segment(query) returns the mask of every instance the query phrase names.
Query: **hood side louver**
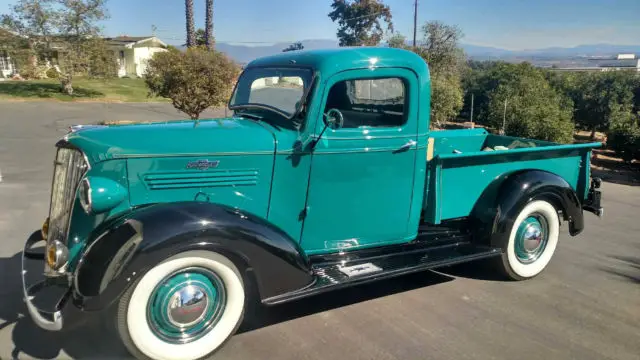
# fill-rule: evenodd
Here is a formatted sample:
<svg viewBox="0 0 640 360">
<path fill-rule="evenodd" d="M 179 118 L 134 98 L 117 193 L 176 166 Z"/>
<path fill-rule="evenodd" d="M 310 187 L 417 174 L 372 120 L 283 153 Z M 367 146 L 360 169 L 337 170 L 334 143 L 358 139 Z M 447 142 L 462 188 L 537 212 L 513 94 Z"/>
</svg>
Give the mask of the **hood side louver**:
<svg viewBox="0 0 640 360">
<path fill-rule="evenodd" d="M 148 173 L 143 175 L 143 180 L 146 186 L 151 190 L 177 189 L 186 188 L 220 187 L 239 186 L 250 186 L 258 184 L 258 170 L 254 169 L 243 169 L 239 170 L 227 170 L 170 172 Z"/>
</svg>

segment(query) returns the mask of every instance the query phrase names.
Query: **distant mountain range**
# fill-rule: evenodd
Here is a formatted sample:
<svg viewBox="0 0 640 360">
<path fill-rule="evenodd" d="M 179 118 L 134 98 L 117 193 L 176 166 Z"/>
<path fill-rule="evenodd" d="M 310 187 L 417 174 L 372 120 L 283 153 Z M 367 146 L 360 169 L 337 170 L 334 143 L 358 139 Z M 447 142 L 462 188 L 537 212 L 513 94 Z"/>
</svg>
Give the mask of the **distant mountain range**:
<svg viewBox="0 0 640 360">
<path fill-rule="evenodd" d="M 216 42 L 216 49 L 223 52 L 236 61 L 240 63 L 247 63 L 256 58 L 281 53 L 284 48 L 288 47 L 292 43 L 277 43 L 266 46 L 256 46 L 238 45 L 230 43 L 220 43 Z M 306 40 L 301 41 L 305 50 L 332 48 L 338 47 L 337 41 L 331 40 Z"/>
<path fill-rule="evenodd" d="M 622 45 L 600 44 L 581 45 L 574 47 L 553 47 L 538 49 L 513 51 L 494 47 L 489 47 L 466 44 L 461 45 L 469 57 L 480 60 L 495 59 L 510 61 L 539 61 L 544 62 L 549 60 L 574 59 L 597 57 L 612 57 L 620 53 L 634 53 L 640 55 L 640 45 Z M 216 48 L 225 53 L 239 63 L 247 63 L 256 58 L 280 53 L 291 43 L 277 43 L 266 46 L 251 46 L 220 42 L 216 44 Z M 306 50 L 338 47 L 337 41 L 320 39 L 301 41 Z"/>
<path fill-rule="evenodd" d="M 640 45 L 623 45 L 601 44 L 580 45 L 575 47 L 552 47 L 539 49 L 523 50 L 508 50 L 492 47 L 488 47 L 465 44 L 461 45 L 470 57 L 501 58 L 507 59 L 514 58 L 571 58 L 582 57 L 586 58 L 599 57 L 611 57 L 621 53 L 627 53 L 640 54 Z"/>
</svg>

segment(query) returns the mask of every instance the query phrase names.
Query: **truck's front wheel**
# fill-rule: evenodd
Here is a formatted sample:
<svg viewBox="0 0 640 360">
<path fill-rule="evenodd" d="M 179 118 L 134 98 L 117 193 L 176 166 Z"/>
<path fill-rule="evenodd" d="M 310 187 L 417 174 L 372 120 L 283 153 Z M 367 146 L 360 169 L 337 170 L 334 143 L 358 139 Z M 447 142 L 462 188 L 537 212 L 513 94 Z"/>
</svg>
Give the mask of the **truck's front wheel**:
<svg viewBox="0 0 640 360">
<path fill-rule="evenodd" d="M 117 322 L 118 332 L 128 350 L 137 357 L 163 360 L 186 359 L 198 359 L 208 356 L 219 348 L 235 331 L 239 325 L 243 316 L 245 303 L 245 293 L 242 277 L 237 267 L 227 258 L 217 253 L 202 251 L 190 251 L 172 257 L 152 268 L 133 286 L 125 294 L 118 305 Z"/>
<path fill-rule="evenodd" d="M 550 261 L 555 251 L 558 242 L 560 225 L 557 211 L 553 205 L 548 202 L 540 200 L 536 200 L 529 203 L 522 209 L 513 223 L 509 236 L 503 250 L 500 266 L 508 277 L 515 280 L 524 280 L 534 277 L 544 270 Z"/>
</svg>

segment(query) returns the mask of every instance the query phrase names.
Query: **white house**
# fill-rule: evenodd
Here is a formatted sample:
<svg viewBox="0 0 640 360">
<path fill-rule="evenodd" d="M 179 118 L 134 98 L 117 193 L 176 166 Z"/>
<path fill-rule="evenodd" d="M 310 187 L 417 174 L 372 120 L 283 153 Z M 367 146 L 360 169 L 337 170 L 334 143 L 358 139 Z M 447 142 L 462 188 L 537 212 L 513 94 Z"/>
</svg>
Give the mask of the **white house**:
<svg viewBox="0 0 640 360">
<path fill-rule="evenodd" d="M 6 78 L 10 77 L 14 74 L 15 68 L 12 60 L 5 51 L 0 50 L 0 78 Z"/>
<path fill-rule="evenodd" d="M 13 75 L 16 70 L 14 62 L 10 57 L 6 49 L 7 43 L 13 39 L 18 37 L 19 35 L 0 26 L 0 78 L 9 77 Z"/>
<path fill-rule="evenodd" d="M 118 74 L 119 77 L 129 76 L 130 77 L 141 77 L 146 71 L 147 62 L 155 53 L 165 51 L 167 46 L 163 41 L 154 36 L 141 37 L 119 36 L 118 37 L 108 38 L 104 39 L 112 50 L 114 50 L 119 65 Z"/>
<path fill-rule="evenodd" d="M 618 54 L 617 56 L 617 60 L 632 60 L 636 59 L 636 58 L 635 54 Z"/>
</svg>

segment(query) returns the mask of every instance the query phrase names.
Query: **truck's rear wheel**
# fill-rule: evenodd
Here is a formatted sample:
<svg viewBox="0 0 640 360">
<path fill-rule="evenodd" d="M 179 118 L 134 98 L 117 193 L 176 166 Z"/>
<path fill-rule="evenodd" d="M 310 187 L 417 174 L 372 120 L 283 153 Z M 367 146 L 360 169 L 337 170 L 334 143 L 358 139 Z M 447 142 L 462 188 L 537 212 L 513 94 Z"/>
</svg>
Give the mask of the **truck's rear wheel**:
<svg viewBox="0 0 640 360">
<path fill-rule="evenodd" d="M 154 267 L 126 292 L 120 301 L 117 314 L 117 327 L 120 336 L 128 350 L 136 357 L 163 360 L 186 359 L 199 359 L 207 356 L 216 351 L 235 331 L 239 325 L 243 316 L 245 303 L 245 292 L 241 274 L 235 265 L 227 258 L 217 253 L 202 251 L 190 251 L 172 257 Z"/>
<path fill-rule="evenodd" d="M 550 261 L 555 251 L 558 242 L 560 225 L 557 211 L 553 205 L 543 200 L 536 200 L 529 203 L 522 209 L 513 223 L 500 263 L 500 267 L 509 278 L 516 280 L 524 280 L 534 277 L 543 271 Z"/>
</svg>

